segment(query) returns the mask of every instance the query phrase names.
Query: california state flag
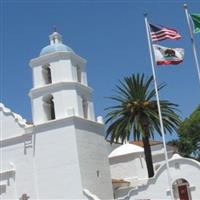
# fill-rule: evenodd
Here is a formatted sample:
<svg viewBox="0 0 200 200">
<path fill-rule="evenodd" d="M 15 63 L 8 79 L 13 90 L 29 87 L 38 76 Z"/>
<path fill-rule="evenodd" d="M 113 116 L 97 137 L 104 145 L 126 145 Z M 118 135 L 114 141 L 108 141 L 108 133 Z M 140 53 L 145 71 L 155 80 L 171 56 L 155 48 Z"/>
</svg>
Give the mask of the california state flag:
<svg viewBox="0 0 200 200">
<path fill-rule="evenodd" d="M 154 50 L 155 60 L 158 66 L 159 65 L 174 65 L 178 64 L 182 62 L 184 57 L 184 49 L 180 48 L 170 48 L 159 45 L 155 45 L 155 43 L 153 46 Z"/>
</svg>

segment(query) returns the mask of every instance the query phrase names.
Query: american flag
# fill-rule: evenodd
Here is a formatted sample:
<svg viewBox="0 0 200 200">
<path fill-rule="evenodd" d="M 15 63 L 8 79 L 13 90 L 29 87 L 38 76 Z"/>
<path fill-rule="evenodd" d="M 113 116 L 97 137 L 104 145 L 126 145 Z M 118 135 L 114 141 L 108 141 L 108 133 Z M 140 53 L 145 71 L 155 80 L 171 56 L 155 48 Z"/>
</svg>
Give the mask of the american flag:
<svg viewBox="0 0 200 200">
<path fill-rule="evenodd" d="M 151 33 L 151 37 L 153 42 L 156 41 L 161 41 L 167 39 L 177 40 L 181 38 L 181 35 L 174 29 L 162 26 L 155 25 L 151 24 L 149 24 Z"/>
</svg>

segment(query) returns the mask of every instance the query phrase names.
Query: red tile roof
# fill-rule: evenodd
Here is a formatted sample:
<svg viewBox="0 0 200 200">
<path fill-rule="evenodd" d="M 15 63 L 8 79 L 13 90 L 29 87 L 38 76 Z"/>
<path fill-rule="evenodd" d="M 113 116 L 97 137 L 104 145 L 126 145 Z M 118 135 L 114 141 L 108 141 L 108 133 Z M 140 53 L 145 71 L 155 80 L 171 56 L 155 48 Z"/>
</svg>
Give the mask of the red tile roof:
<svg viewBox="0 0 200 200">
<path fill-rule="evenodd" d="M 122 179 L 112 179 L 112 183 L 131 183 Z"/>
<path fill-rule="evenodd" d="M 141 140 L 137 141 L 129 141 L 130 145 L 131 144 L 137 145 L 143 147 L 144 145 L 143 146 L 143 141 Z M 150 145 L 150 146 L 159 144 L 163 144 L 162 143 L 161 141 L 157 141 L 151 140 L 149 141 Z"/>
</svg>

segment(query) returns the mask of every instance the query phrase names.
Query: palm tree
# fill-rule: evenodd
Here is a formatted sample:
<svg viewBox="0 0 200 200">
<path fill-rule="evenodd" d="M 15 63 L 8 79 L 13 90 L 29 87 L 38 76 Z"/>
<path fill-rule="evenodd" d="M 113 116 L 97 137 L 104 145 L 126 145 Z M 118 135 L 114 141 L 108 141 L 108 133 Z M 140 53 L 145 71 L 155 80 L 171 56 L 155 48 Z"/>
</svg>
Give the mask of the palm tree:
<svg viewBox="0 0 200 200">
<path fill-rule="evenodd" d="M 123 81 L 120 81 L 120 85 L 116 85 L 115 95 L 110 97 L 109 98 L 115 101 L 117 104 L 106 109 L 109 112 L 106 116 L 106 124 L 108 125 L 106 137 L 107 139 L 109 138 L 111 143 L 119 141 L 123 141 L 128 140 L 132 134 L 134 140 L 139 140 L 142 138 L 144 149 L 145 159 L 147 167 L 149 177 L 153 177 L 154 173 L 152 159 L 151 150 L 149 142 L 149 138 L 154 138 L 154 133 L 156 132 L 161 135 L 161 131 L 158 112 L 157 103 L 155 99 L 156 94 L 153 85 L 153 76 L 145 78 L 144 74 L 134 74 L 129 77 L 125 77 Z M 176 113 L 177 109 L 177 105 L 166 100 L 161 100 L 160 102 L 164 129 L 165 133 L 167 132 L 172 133 L 180 123 L 180 119 Z M 162 89 L 166 85 L 159 85 L 158 90 Z"/>
</svg>

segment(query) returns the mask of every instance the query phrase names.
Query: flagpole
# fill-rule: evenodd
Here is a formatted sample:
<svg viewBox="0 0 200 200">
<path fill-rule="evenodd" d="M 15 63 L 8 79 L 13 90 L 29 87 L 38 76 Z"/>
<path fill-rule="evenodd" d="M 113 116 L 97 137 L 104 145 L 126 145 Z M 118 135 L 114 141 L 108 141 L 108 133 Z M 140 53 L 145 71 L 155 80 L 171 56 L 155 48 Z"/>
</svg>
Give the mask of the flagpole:
<svg viewBox="0 0 200 200">
<path fill-rule="evenodd" d="M 144 16 L 146 29 L 148 42 L 150 57 L 152 70 L 154 82 L 154 84 L 156 95 L 157 105 L 158 109 L 159 117 L 160 124 L 162 137 L 164 150 L 166 165 L 168 181 L 169 189 L 170 187 L 171 199 L 173 200 L 173 192 L 172 188 L 170 172 L 168 158 L 166 144 L 164 132 L 164 129 L 162 117 L 160 103 L 158 91 L 157 81 L 156 77 L 155 66 L 155 59 L 153 57 L 153 47 L 150 35 L 149 27 L 147 17 L 147 13 L 145 13 Z"/>
<path fill-rule="evenodd" d="M 187 4 L 184 4 L 184 8 L 187 21 L 188 26 L 191 39 L 192 47 L 195 60 L 197 70 L 199 81 L 200 84 L 200 68 L 199 61 L 197 55 L 195 40 L 194 35 L 192 29 L 192 28 L 189 17 L 187 6 Z"/>
</svg>

